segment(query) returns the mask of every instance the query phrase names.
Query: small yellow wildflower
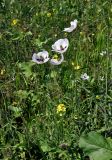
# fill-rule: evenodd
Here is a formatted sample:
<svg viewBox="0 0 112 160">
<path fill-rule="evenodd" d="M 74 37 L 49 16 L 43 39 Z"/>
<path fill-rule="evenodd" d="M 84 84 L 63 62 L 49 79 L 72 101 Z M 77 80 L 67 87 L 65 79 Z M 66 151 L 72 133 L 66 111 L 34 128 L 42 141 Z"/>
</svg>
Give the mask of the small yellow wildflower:
<svg viewBox="0 0 112 160">
<path fill-rule="evenodd" d="M 80 66 L 78 65 L 74 67 L 74 69 L 79 70 L 80 68 Z"/>
<path fill-rule="evenodd" d="M 65 36 L 67 36 L 67 33 L 64 33 Z"/>
<path fill-rule="evenodd" d="M 99 100 L 100 98 L 100 96 L 98 95 L 96 95 L 96 99 Z"/>
<path fill-rule="evenodd" d="M 14 26 L 18 23 L 18 19 L 13 19 L 11 25 Z"/>
<path fill-rule="evenodd" d="M 51 13 L 49 13 L 51 12 L 47 13 L 47 17 L 51 17 Z"/>
<path fill-rule="evenodd" d="M 1 74 L 2 76 L 5 72 L 5 69 L 1 69 L 0 75 Z"/>
<path fill-rule="evenodd" d="M 80 32 L 80 35 L 83 36 L 84 34 L 84 32 Z"/>
<path fill-rule="evenodd" d="M 75 70 L 79 70 L 81 67 L 78 65 L 75 66 L 75 63 L 73 62 L 71 63 Z"/>
<path fill-rule="evenodd" d="M 57 107 L 57 113 L 61 113 L 66 112 L 66 109 L 64 104 L 59 104 Z"/>
</svg>

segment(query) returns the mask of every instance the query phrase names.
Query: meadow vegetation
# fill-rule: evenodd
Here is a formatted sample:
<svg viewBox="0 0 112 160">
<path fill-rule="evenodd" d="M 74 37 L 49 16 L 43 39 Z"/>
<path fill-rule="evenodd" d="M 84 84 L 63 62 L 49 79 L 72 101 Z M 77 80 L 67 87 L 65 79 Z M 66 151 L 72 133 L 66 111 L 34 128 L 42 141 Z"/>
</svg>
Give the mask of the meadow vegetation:
<svg viewBox="0 0 112 160">
<path fill-rule="evenodd" d="M 112 159 L 112 78 L 112 41 L 112 15 L 111 0 L 66 0 L 62 1 L 58 0 L 30 0 L 26 1 L 20 0 L 1 0 L 0 3 L 0 160 L 88 160 L 108 160 Z M 61 55 L 51 50 L 51 46 L 59 39 L 67 38 L 69 41 L 69 45 L 67 50 L 64 54 L 64 61 L 59 65 L 53 65 L 48 62 L 43 64 L 39 64 L 32 62 L 32 55 L 46 49 L 51 57 L 55 56 L 59 57 Z M 65 27 L 69 27 L 71 21 L 75 20 L 76 18 L 78 22 L 76 29 L 70 33 L 63 31 Z M 84 80 L 83 76 L 86 72 L 88 78 Z"/>
</svg>

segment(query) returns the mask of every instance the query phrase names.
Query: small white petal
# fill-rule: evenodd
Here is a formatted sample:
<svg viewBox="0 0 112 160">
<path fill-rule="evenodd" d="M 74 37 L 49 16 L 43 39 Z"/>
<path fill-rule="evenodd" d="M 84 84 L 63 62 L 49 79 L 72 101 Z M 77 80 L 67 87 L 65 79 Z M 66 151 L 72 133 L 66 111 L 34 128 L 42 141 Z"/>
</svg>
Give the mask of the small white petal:
<svg viewBox="0 0 112 160">
<path fill-rule="evenodd" d="M 77 26 L 78 21 L 76 20 L 70 22 L 71 26 L 74 26 L 74 30 Z"/>
<path fill-rule="evenodd" d="M 71 26 L 67 28 L 64 29 L 65 32 L 72 32 L 77 26 L 77 22 L 78 24 L 77 20 L 72 21 L 70 22 Z"/>
<path fill-rule="evenodd" d="M 64 29 L 65 32 L 71 32 L 75 29 L 74 28 L 72 25 L 71 27 L 67 28 Z"/>
<path fill-rule="evenodd" d="M 59 62 L 55 59 L 51 59 L 50 62 L 52 65 L 58 65 L 62 63 Z"/>
</svg>

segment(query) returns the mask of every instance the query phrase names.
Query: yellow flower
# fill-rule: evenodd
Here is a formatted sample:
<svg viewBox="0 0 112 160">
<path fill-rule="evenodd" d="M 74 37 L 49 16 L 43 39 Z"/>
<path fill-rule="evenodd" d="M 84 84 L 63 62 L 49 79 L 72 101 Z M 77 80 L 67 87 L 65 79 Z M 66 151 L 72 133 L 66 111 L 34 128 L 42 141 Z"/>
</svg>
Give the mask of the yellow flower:
<svg viewBox="0 0 112 160">
<path fill-rule="evenodd" d="M 80 66 L 78 65 L 74 67 L 74 69 L 79 70 L 80 68 Z"/>
<path fill-rule="evenodd" d="M 76 65 L 76 67 L 74 62 L 70 63 L 72 64 L 72 67 L 73 65 L 75 70 L 79 70 L 81 67 L 78 65 Z"/>
<path fill-rule="evenodd" d="M 64 33 L 65 36 L 67 36 L 67 33 Z"/>
<path fill-rule="evenodd" d="M 80 32 L 80 35 L 83 36 L 84 34 L 84 32 Z"/>
<path fill-rule="evenodd" d="M 47 17 L 51 17 L 51 13 L 49 13 L 51 12 L 47 13 Z"/>
<path fill-rule="evenodd" d="M 59 104 L 57 107 L 57 113 L 67 112 L 66 111 L 66 109 L 64 104 Z"/>
<path fill-rule="evenodd" d="M 98 95 L 96 95 L 96 99 L 99 100 L 100 98 L 100 96 Z"/>
<path fill-rule="evenodd" d="M 11 25 L 14 26 L 18 23 L 18 19 L 13 19 Z"/>
<path fill-rule="evenodd" d="M 5 72 L 5 69 L 1 69 L 0 75 L 1 74 L 2 76 Z"/>
</svg>

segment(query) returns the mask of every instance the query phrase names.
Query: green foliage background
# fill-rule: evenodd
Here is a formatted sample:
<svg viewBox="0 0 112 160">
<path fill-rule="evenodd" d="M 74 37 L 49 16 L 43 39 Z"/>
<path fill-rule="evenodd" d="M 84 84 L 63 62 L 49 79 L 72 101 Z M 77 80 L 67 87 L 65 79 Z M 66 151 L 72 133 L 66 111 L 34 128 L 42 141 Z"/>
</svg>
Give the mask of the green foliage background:
<svg viewBox="0 0 112 160">
<path fill-rule="evenodd" d="M 53 1 L 47 0 L 30 0 L 26 1 L 18 0 L 0 0 L 0 67 L 1 71 L 0 78 L 0 137 L 0 159 L 9 160 L 24 160 L 28 159 L 37 160 L 41 159 L 58 160 L 65 160 L 84 159 L 84 154 L 78 146 L 79 139 L 82 133 L 87 133 L 91 131 L 99 131 L 106 137 L 112 137 L 111 131 L 112 121 L 112 78 L 112 66 L 111 62 L 112 54 L 112 47 L 111 43 L 112 37 L 112 32 L 111 28 L 112 24 L 112 17 L 111 0 L 66 0 L 62 1 L 58 0 Z M 34 64 L 31 62 L 32 54 L 44 49 L 48 51 L 51 58 L 54 54 L 51 50 L 51 46 L 56 40 L 66 37 L 69 39 L 70 43 L 69 49 L 64 54 L 65 60 L 60 66 L 53 66 L 48 63 L 41 65 Z M 62 32 L 65 27 L 69 27 L 70 23 L 74 19 L 78 19 L 78 27 L 71 33 Z M 66 108 L 66 113 L 62 116 L 60 116 L 56 113 L 57 105 L 61 103 L 65 104 Z M 87 73 L 91 78 L 87 81 L 83 81 L 80 77 L 82 73 Z M 74 69 L 73 63 L 82 67 L 78 70 Z M 18 20 L 17 25 L 11 25 L 14 19 Z M 107 51 L 104 56 L 99 55 L 103 51 Z M 99 95 L 99 99 L 95 98 Z"/>
</svg>

